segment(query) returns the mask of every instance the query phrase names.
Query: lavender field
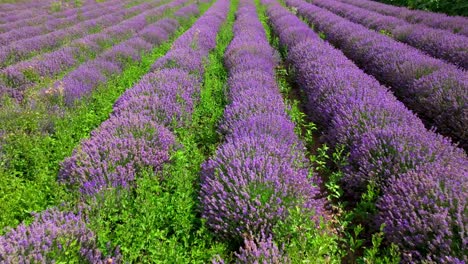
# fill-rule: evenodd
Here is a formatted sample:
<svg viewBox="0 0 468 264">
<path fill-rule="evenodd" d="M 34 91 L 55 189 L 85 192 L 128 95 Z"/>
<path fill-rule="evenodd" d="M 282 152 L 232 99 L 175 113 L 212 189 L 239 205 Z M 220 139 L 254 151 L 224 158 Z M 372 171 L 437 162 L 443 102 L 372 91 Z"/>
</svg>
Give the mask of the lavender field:
<svg viewBox="0 0 468 264">
<path fill-rule="evenodd" d="M 12 1 L 0 0 L 0 263 L 249 263 L 253 264 L 338 263 L 380 264 L 417 263 L 468 264 L 468 18 L 393 6 L 368 0 L 76 0 Z"/>
</svg>

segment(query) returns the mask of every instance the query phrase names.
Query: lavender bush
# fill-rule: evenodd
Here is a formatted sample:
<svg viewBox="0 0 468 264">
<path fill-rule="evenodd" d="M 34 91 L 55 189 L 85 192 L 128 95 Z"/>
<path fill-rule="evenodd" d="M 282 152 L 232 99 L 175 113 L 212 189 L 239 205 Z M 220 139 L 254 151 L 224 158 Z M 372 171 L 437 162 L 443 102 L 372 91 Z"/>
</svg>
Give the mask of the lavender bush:
<svg viewBox="0 0 468 264">
<path fill-rule="evenodd" d="M 87 60 L 84 56 L 92 54 L 99 56 L 94 60 L 88 61 L 66 75 L 63 79 L 58 81 L 49 88 L 42 90 L 45 95 L 64 96 L 66 105 L 72 105 L 76 99 L 88 94 L 100 84 L 104 83 L 109 76 L 119 73 L 131 61 L 139 61 L 143 52 L 149 52 L 154 45 L 158 45 L 168 39 L 178 26 L 178 21 L 171 19 L 163 19 L 147 25 L 145 17 L 151 15 L 161 15 L 166 11 L 181 5 L 185 1 L 174 1 L 170 4 L 161 6 L 147 11 L 129 20 L 125 20 L 118 24 L 108 28 L 100 33 L 91 35 L 73 42 L 71 47 L 66 47 L 37 58 L 10 66 L 1 72 L 12 90 L 17 90 L 21 93 L 31 87 L 45 77 L 52 77 L 65 70 L 76 65 L 82 60 Z M 105 51 L 100 43 L 113 43 L 115 47 Z"/>
<path fill-rule="evenodd" d="M 96 238 L 92 231 L 86 227 L 84 216 L 80 214 L 69 213 L 60 211 L 55 208 L 53 208 L 36 215 L 35 219 L 32 224 L 28 225 L 22 224 L 6 233 L 5 235 L 0 237 L 0 262 L 5 263 L 49 263 L 57 261 L 69 262 L 106 263 L 120 263 L 121 259 L 120 252 L 116 251 L 114 256 L 106 257 L 97 249 Z"/>
</svg>

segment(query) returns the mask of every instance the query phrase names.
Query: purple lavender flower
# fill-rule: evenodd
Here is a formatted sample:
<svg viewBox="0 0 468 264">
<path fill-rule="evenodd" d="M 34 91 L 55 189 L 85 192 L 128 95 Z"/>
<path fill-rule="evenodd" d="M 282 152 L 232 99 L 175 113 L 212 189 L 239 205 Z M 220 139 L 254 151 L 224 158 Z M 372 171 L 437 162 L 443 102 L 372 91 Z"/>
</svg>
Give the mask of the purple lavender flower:
<svg viewBox="0 0 468 264">
<path fill-rule="evenodd" d="M 185 6 L 174 12 L 174 16 L 177 17 L 188 18 L 195 15 L 199 14 L 199 10 L 197 5 L 195 4 L 189 4 L 191 5 Z"/>
<path fill-rule="evenodd" d="M 84 261 L 90 263 L 109 263 L 109 259 L 114 263 L 118 263 L 122 260 L 119 253 L 112 257 L 105 257 L 97 248 L 97 243 L 95 235 L 87 228 L 82 215 L 72 213 L 62 212 L 55 208 L 53 208 L 36 215 L 35 219 L 31 225 L 22 224 L 6 233 L 5 235 L 0 237 L 0 261 L 6 263 L 52 262 L 54 257 L 61 257 L 69 260 L 80 261 Z"/>
<path fill-rule="evenodd" d="M 246 232 L 256 235 L 262 233 L 271 234 L 273 226 L 279 221 L 287 218 L 288 210 L 297 206 L 306 210 L 317 210 L 317 216 L 320 212 L 320 201 L 315 199 L 318 191 L 307 178 L 306 160 L 289 145 L 283 144 L 278 140 L 270 136 L 246 136 L 241 138 L 233 137 L 230 141 L 223 144 L 217 151 L 215 156 L 202 166 L 202 177 L 201 200 L 203 208 L 202 216 L 207 219 L 207 223 L 220 237 L 239 241 Z"/>
<path fill-rule="evenodd" d="M 156 171 L 160 170 L 163 163 L 169 161 L 169 152 L 173 147 L 175 140 L 174 135 L 164 127 L 155 123 L 147 117 L 128 113 L 120 116 L 112 117 L 103 123 L 98 130 L 92 132 L 91 138 L 83 142 L 80 147 L 74 151 L 73 155 L 65 160 L 62 164 L 59 176 L 60 181 L 74 186 L 78 186 L 80 191 L 85 195 L 93 195 L 107 188 L 127 188 L 131 187 L 135 179 L 136 174 L 145 170 Z"/>
<path fill-rule="evenodd" d="M 351 22 L 318 7 L 300 0 L 287 0 L 288 5 L 296 7 L 301 15 L 314 24 L 316 29 L 325 33 L 326 39 L 335 45 L 368 73 L 372 75 L 385 84 L 390 85 L 395 93 L 402 102 L 422 117 L 428 126 L 436 126 L 442 135 L 449 136 L 464 147 L 468 141 L 467 136 L 460 124 L 467 124 L 468 98 L 467 73 L 452 65 L 428 56 L 411 47 L 393 40 L 383 35 Z M 432 111 L 424 112 L 422 104 L 429 104 Z M 432 94 L 434 100 L 426 100 L 427 94 Z M 443 118 L 448 115 L 454 118 Z M 442 96 L 450 93 L 449 97 Z"/>
<path fill-rule="evenodd" d="M 466 253 L 468 240 L 467 217 L 466 210 L 467 206 L 468 170 L 460 171 L 460 168 L 435 164 L 432 166 L 419 168 L 398 177 L 392 177 L 384 190 L 384 194 L 377 204 L 379 209 L 378 223 L 385 223 L 385 231 L 390 242 L 401 245 L 403 261 L 407 263 L 426 261 L 440 263 L 463 263 L 468 261 Z"/>
<path fill-rule="evenodd" d="M 267 237 L 269 238 L 258 241 L 255 239 L 244 239 L 244 246 L 240 249 L 239 253 L 235 253 L 237 258 L 235 262 L 239 264 L 244 263 L 253 263 L 276 264 L 286 264 L 290 263 L 290 261 L 278 247 L 273 241 L 271 237 Z"/>
<path fill-rule="evenodd" d="M 175 69 L 165 69 L 163 70 L 148 74 L 133 88 L 127 91 L 119 98 L 114 106 L 114 110 L 113 115 L 117 116 L 125 112 L 130 112 L 142 116 L 146 116 L 155 122 L 168 126 L 173 126 L 177 127 L 186 125 L 190 119 L 197 96 L 199 93 L 199 88 L 198 81 L 183 70 Z"/>
</svg>

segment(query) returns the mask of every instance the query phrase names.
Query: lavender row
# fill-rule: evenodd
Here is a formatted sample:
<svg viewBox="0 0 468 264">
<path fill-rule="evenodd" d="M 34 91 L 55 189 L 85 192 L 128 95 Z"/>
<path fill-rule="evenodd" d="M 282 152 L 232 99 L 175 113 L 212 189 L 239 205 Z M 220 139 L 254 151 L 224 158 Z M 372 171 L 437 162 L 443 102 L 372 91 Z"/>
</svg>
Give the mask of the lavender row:
<svg viewBox="0 0 468 264">
<path fill-rule="evenodd" d="M 386 241 L 396 243 L 402 253 L 403 263 L 418 263 L 424 261 L 439 263 L 459 263 L 466 260 L 468 219 L 464 213 L 467 205 L 468 161 L 466 154 L 454 146 L 446 139 L 426 129 L 421 121 L 389 92 L 374 79 L 367 75 L 349 60 L 343 54 L 321 39 L 307 25 L 276 2 L 268 0 L 264 0 L 268 5 L 268 15 L 273 28 L 279 36 L 281 44 L 288 48 L 288 60 L 294 71 L 297 81 L 307 98 L 307 111 L 310 117 L 324 128 L 327 140 L 333 146 L 344 145 L 350 153 L 348 159 L 349 165 L 344 168 L 344 175 L 340 183 L 345 191 L 344 199 L 355 204 L 370 185 L 381 196 L 377 198 L 377 211 L 375 215 L 371 214 L 365 220 L 372 228 L 385 224 L 385 233 Z"/>
<path fill-rule="evenodd" d="M 34 8 L 30 9 L 26 7 L 18 10 L 7 11 L 3 13 L 0 19 L 0 23 L 4 24 L 7 23 L 25 19 L 29 18 L 38 14 L 46 14 L 48 9 L 44 8 L 36 9 Z"/>
<path fill-rule="evenodd" d="M 52 17 L 48 18 L 42 23 L 38 23 L 31 25 L 21 27 L 10 31 L 6 33 L 0 34 L 0 45 L 7 45 L 12 42 L 20 40 L 26 38 L 30 38 L 39 35 L 46 34 L 59 29 L 63 29 L 66 27 L 71 26 L 82 21 L 91 19 L 110 13 L 114 13 L 118 11 L 123 10 L 125 2 L 121 1 L 115 1 L 114 3 L 110 2 L 106 2 L 105 4 L 100 3 L 89 7 L 93 7 L 89 11 L 74 15 L 63 18 L 59 17 L 60 18 Z"/>
<path fill-rule="evenodd" d="M 206 219 L 207 225 L 221 238 L 236 244 L 248 237 L 238 259 L 247 258 L 248 247 L 256 241 L 261 244 L 272 243 L 273 227 L 287 218 L 289 210 L 298 207 L 305 212 L 314 212 L 317 220 L 322 214 L 324 205 L 322 200 L 315 198 L 319 192 L 317 179 L 308 179 L 309 165 L 305 156 L 305 147 L 294 132 L 294 124 L 285 111 L 285 106 L 275 80 L 275 67 L 278 62 L 278 56 L 268 42 L 263 27 L 258 18 L 255 7 L 250 0 L 241 0 L 234 27 L 234 37 L 225 52 L 225 64 L 229 71 L 228 88 L 228 98 L 230 102 L 226 108 L 220 130 L 225 136 L 225 142 L 220 145 L 213 156 L 202 165 L 200 198 L 202 205 L 202 217 Z"/>
<path fill-rule="evenodd" d="M 107 27 L 119 22 L 130 16 L 134 16 L 149 9 L 151 9 L 161 4 L 159 0 L 150 3 L 146 3 L 127 9 L 120 10 L 114 13 L 107 13 L 104 8 L 102 15 L 96 18 L 84 21 L 77 24 L 72 27 L 62 29 L 34 37 L 13 42 L 6 46 L 0 47 L 0 67 L 5 66 L 20 61 L 29 57 L 34 54 L 47 49 L 55 49 L 65 44 L 66 42 L 85 36 L 89 31 L 98 26 L 103 27 Z"/>
<path fill-rule="evenodd" d="M 141 5 L 135 6 L 129 9 L 121 8 L 110 13 L 107 12 L 106 8 L 102 9 L 99 15 L 92 17 L 71 27 L 65 28 L 45 34 L 12 42 L 8 45 L 0 48 L 0 66 L 4 66 L 27 58 L 34 54 L 46 49 L 52 49 L 61 46 L 66 42 L 87 35 L 85 34 L 100 27 L 107 27 L 133 16 L 155 6 L 148 3 L 145 3 Z"/>
<path fill-rule="evenodd" d="M 119 73 L 126 67 L 129 62 L 141 60 L 141 54 L 150 52 L 154 47 L 166 41 L 169 37 L 179 26 L 178 20 L 173 19 L 162 19 L 157 22 L 147 26 L 135 34 L 135 36 L 119 44 L 114 45 L 111 49 L 98 56 L 95 60 L 88 61 L 66 75 L 63 79 L 58 81 L 50 88 L 44 89 L 42 93 L 63 96 L 66 105 L 71 106 L 76 101 L 89 94 L 100 85 L 106 82 L 108 78 L 115 74 Z M 198 14 L 198 7 L 190 5 L 191 9 L 184 9 L 183 16 L 187 18 L 192 17 Z M 186 0 L 178 0 L 172 2 L 160 10 L 174 8 L 178 5 L 185 4 Z"/>
<path fill-rule="evenodd" d="M 21 29 L 23 27 L 28 27 L 48 24 L 50 20 L 54 24 L 60 24 L 58 23 L 66 24 L 68 20 L 72 19 L 81 18 L 86 18 L 89 16 L 81 16 L 91 11 L 96 9 L 96 7 L 102 7 L 107 4 L 112 5 L 119 3 L 124 4 L 126 0 L 111 0 L 106 3 L 94 3 L 80 7 L 81 8 L 63 10 L 59 12 L 53 13 L 38 13 L 34 16 L 22 20 L 7 22 L 9 23 L 0 24 L 0 33 L 5 33 L 9 31 Z"/>
<path fill-rule="evenodd" d="M 457 142 L 464 148 L 468 148 L 468 73 L 442 61 L 430 57 L 413 48 L 398 42 L 388 37 L 351 22 L 326 10 L 300 0 L 286 0 L 288 5 L 297 8 L 298 13 L 314 25 L 317 30 L 325 33 L 327 40 L 340 49 L 360 67 L 383 83 L 390 86 L 400 100 L 409 108 L 418 114 L 427 126 L 435 126 L 442 135 L 449 136 Z"/>
<path fill-rule="evenodd" d="M 448 30 L 463 35 L 468 36 L 468 20 L 466 17 L 456 16 L 454 17 L 443 14 L 419 10 L 410 10 L 406 8 L 389 5 L 369 0 L 340 0 L 340 1 L 383 14 L 400 18 L 414 24 L 423 24 L 435 28 Z"/>
<path fill-rule="evenodd" d="M 16 100 L 21 101 L 23 92 L 37 83 L 44 78 L 53 77 L 62 72 L 76 65 L 82 60 L 88 60 L 89 56 L 100 54 L 108 44 L 115 44 L 130 38 L 135 35 L 150 23 L 149 17 L 157 18 L 162 15 L 168 10 L 177 6 L 173 3 L 172 3 L 148 10 L 130 19 L 125 20 L 98 33 L 86 36 L 83 38 L 75 40 L 68 46 L 47 54 L 25 61 L 10 66 L 0 71 L 0 76 L 3 80 L 3 90 L 0 82 L 0 95 L 7 94 Z M 116 49 L 122 45 L 113 48 Z"/>
<path fill-rule="evenodd" d="M 468 70 L 468 37 L 448 32 L 444 30 L 435 29 L 422 25 L 415 25 L 394 17 L 384 15 L 340 2 L 333 0 L 314 0 L 313 4 L 326 9 L 351 21 L 365 26 L 374 30 L 388 32 L 392 38 L 419 49 L 430 55 L 447 61 Z"/>
<path fill-rule="evenodd" d="M 199 76 L 194 76 L 182 69 L 172 68 L 164 68 L 148 74 L 133 88 L 128 91 L 116 102 L 112 116 L 91 134 L 91 138 L 82 142 L 71 157 L 64 161 L 58 179 L 69 184 L 76 184 L 84 195 L 94 194 L 106 188 L 119 187 L 127 188 L 131 185 L 136 173 L 146 170 L 158 170 L 169 158 L 169 153 L 175 144 L 175 138 L 168 128 L 179 121 L 182 116 L 190 117 L 199 89 Z M 82 260 L 92 263 L 121 263 L 121 256 L 117 250 L 114 258 L 104 258 L 96 248 L 94 236 L 83 223 L 86 218 L 79 214 L 63 213 L 52 209 L 36 219 L 30 227 L 21 226 L 0 238 L 0 258 L 23 259 L 42 261 L 52 261 L 47 257 L 58 249 L 50 247 L 56 245 L 59 250 L 68 247 L 60 242 L 78 241 L 78 251 Z M 203 45 L 197 37 L 202 35 L 205 40 L 214 40 L 220 25 L 225 18 L 229 7 L 229 1 L 218 1 L 183 36 L 193 37 L 187 44 L 187 37 L 182 37 L 177 41 L 180 46 L 185 43 L 187 49 L 193 49 L 201 55 L 207 55 L 212 46 Z M 201 44 L 195 48 L 192 43 Z M 17 240 L 24 241 L 18 246 Z"/>
<path fill-rule="evenodd" d="M 104 6 L 107 4 L 113 4 L 113 2 L 119 2 L 123 3 L 125 1 L 119 0 L 113 0 L 106 3 L 95 3 L 83 6 L 79 8 L 73 9 L 67 9 L 56 13 L 48 14 L 50 13 L 35 12 L 35 15 L 31 17 L 31 16 L 25 19 L 15 21 L 11 21 L 7 23 L 0 24 L 0 32 L 3 33 L 16 29 L 23 27 L 35 26 L 46 23 L 47 21 L 51 21 L 58 20 L 55 23 L 62 21 L 66 22 L 69 19 L 77 17 L 81 13 L 86 13 L 92 10 L 97 6 Z"/>
<path fill-rule="evenodd" d="M 175 137 L 170 130 L 175 126 L 186 126 L 192 112 L 194 104 L 198 99 L 202 72 L 195 74 L 191 73 L 175 62 L 165 66 L 163 62 L 167 61 L 172 51 L 188 50 L 197 54 L 195 58 L 187 57 L 183 60 L 203 68 L 202 58 L 206 57 L 210 49 L 215 47 L 209 43 L 215 43 L 217 32 L 226 15 L 229 8 L 229 2 L 224 0 L 216 3 L 186 32 L 174 42 L 172 50 L 165 56 L 155 62 L 156 68 L 153 72 L 148 74 L 134 87 L 123 94 L 116 102 L 111 117 L 92 133 L 91 137 L 81 143 L 80 147 L 75 150 L 71 157 L 67 158 L 62 164 L 59 176 L 60 181 L 77 187 L 85 195 L 93 195 L 106 188 L 115 187 L 129 188 L 133 184 L 136 174 L 146 170 L 159 171 L 169 159 L 171 150 L 176 146 Z"/>
<path fill-rule="evenodd" d="M 38 8 L 32 8 L 26 7 L 16 10 L 9 12 L 4 13 L 0 18 L 0 25 L 3 25 L 11 23 L 18 22 L 27 21 L 33 18 L 50 13 L 50 3 L 49 6 L 37 9 Z M 80 8 L 70 8 L 52 15 L 56 16 L 65 17 L 71 15 L 73 15 L 79 12 Z M 95 4 L 95 1 L 91 0 L 85 0 L 83 6 L 84 4 L 84 8 L 91 4 Z M 53 2 L 48 2 L 51 3 Z"/>
<path fill-rule="evenodd" d="M 34 2 L 28 2 L 8 3 L 4 3 L 0 4 L 0 13 L 3 14 L 10 12 L 15 12 L 19 10 L 21 10 L 25 8 L 28 8 L 32 10 L 36 9 L 38 10 L 46 8 L 50 5 L 50 1 L 36 1 Z"/>
<path fill-rule="evenodd" d="M 121 263 L 121 256 L 118 250 L 115 251 L 113 257 L 103 255 L 97 248 L 97 240 L 95 235 L 91 230 L 87 228 L 84 216 L 80 213 L 62 212 L 55 208 L 51 208 L 40 214 L 36 215 L 35 219 L 31 225 L 22 224 L 5 235 L 0 237 L 0 263 L 53 263 L 57 260 L 67 262 L 73 259 L 73 257 L 78 257 L 81 263 L 85 262 L 90 263 Z M 78 256 L 69 256 L 73 252 Z"/>
</svg>

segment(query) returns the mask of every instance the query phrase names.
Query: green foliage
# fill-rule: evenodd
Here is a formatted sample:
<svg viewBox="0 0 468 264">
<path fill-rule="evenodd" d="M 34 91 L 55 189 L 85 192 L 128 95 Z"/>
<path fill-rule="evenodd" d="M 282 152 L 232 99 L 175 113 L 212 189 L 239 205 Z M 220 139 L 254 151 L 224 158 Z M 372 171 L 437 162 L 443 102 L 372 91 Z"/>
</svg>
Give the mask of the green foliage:
<svg viewBox="0 0 468 264">
<path fill-rule="evenodd" d="M 468 2 L 464 0 L 378 0 L 381 2 L 387 3 L 392 5 L 405 6 L 411 9 L 420 9 L 429 11 L 445 13 L 449 15 L 455 15 L 468 16 Z"/>
<path fill-rule="evenodd" d="M 326 34 L 323 32 L 319 32 L 318 34 L 321 39 L 325 40 L 326 38 Z"/>
<path fill-rule="evenodd" d="M 58 12 L 62 10 L 62 1 L 55 1 L 51 2 L 50 6 L 50 10 L 53 12 Z"/>
<path fill-rule="evenodd" d="M 224 246 L 215 242 L 200 220 L 196 213 L 197 194 L 193 186 L 198 164 L 201 156 L 196 156 L 185 151 L 180 151 L 173 154 L 173 163 L 167 167 L 163 175 L 154 175 L 150 173 L 139 175 L 136 188 L 132 191 L 117 190 L 108 193 L 91 204 L 93 209 L 90 216 L 91 221 L 89 226 L 95 230 L 101 249 L 105 249 L 107 243 L 111 242 L 113 246 L 119 246 L 125 261 L 136 263 L 205 263 L 213 254 L 223 254 Z M 198 158 L 197 163 L 191 162 L 191 158 Z"/>
<path fill-rule="evenodd" d="M 383 263 L 387 264 L 394 263 L 399 263 L 399 252 L 395 244 L 387 246 L 383 243 L 384 238 L 383 225 L 378 233 L 371 233 L 369 229 L 368 222 L 376 212 L 377 209 L 375 205 L 376 201 L 379 196 L 379 190 L 376 189 L 375 184 L 371 183 L 367 186 L 367 190 L 362 196 L 360 201 L 352 207 L 343 199 L 344 191 L 340 181 L 343 176 L 343 168 L 347 165 L 347 161 L 349 153 L 345 146 L 339 145 L 331 149 L 325 144 L 318 148 L 316 154 L 312 157 L 316 170 L 326 179 L 325 183 L 325 187 L 328 192 L 327 198 L 331 204 L 337 221 L 336 226 L 340 236 L 340 250 L 344 258 L 347 262 L 363 264 Z"/>
<path fill-rule="evenodd" d="M 364 256 L 360 259 L 359 259 L 358 263 L 367 264 L 379 263 L 384 264 L 396 264 L 400 263 L 400 258 L 398 248 L 395 244 L 391 244 L 390 248 L 383 249 L 383 253 L 381 247 L 384 236 L 383 229 L 385 225 L 382 225 L 379 232 L 372 235 L 372 247 L 364 249 Z"/>
<path fill-rule="evenodd" d="M 83 5 L 83 0 L 73 0 L 73 3 L 75 8 L 80 7 Z M 96 0 L 96 2 L 104 2 L 107 0 Z"/>
<path fill-rule="evenodd" d="M 288 218 L 284 221 L 278 223 L 274 230 L 276 241 L 279 245 L 284 245 L 284 249 L 292 263 L 340 263 L 341 258 L 339 244 L 339 239 L 337 235 L 333 233 L 332 227 L 321 220 L 319 225 L 312 221 L 313 215 L 303 212 L 299 207 L 290 209 Z"/>
<path fill-rule="evenodd" d="M 311 156 L 311 160 L 314 165 L 315 170 L 319 172 L 328 172 L 329 170 L 327 163 L 328 159 L 330 158 L 328 152 L 329 148 L 326 143 L 316 149 L 316 154 Z"/>
<path fill-rule="evenodd" d="M 45 257 L 48 259 L 53 259 L 55 263 L 61 264 L 62 263 L 73 264 L 86 263 L 87 261 L 79 254 L 81 246 L 79 241 L 76 239 L 64 236 L 65 237 L 59 237 L 54 243 L 53 249 L 48 252 Z M 67 246 L 60 246 L 59 248 L 58 244 L 63 245 Z"/>
<path fill-rule="evenodd" d="M 383 29 L 382 29 L 378 32 L 383 35 L 392 37 L 392 33 L 390 31 Z"/>
</svg>

